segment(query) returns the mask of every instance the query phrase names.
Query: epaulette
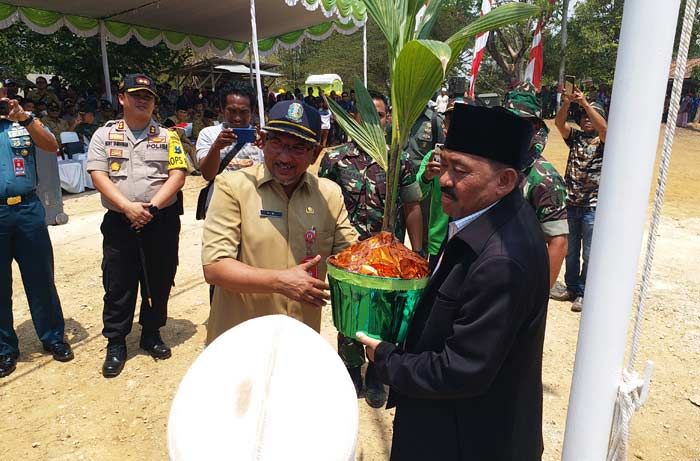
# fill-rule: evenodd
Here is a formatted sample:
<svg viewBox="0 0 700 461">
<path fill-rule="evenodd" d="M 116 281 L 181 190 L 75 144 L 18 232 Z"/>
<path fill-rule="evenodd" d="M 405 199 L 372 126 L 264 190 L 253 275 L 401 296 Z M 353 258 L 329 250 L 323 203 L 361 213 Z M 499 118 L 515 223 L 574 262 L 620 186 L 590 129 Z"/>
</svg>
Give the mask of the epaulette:
<svg viewBox="0 0 700 461">
<path fill-rule="evenodd" d="M 114 125 L 119 121 L 117 120 L 112 120 L 107 122 L 102 126 L 106 127 L 110 127 Z"/>
</svg>

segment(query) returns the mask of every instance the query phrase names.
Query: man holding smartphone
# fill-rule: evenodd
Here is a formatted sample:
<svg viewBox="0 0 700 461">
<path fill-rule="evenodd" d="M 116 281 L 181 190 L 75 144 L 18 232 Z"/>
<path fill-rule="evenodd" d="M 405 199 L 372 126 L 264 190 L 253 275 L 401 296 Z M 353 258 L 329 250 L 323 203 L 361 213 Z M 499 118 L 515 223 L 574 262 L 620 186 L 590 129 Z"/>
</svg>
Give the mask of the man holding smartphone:
<svg viewBox="0 0 700 461">
<path fill-rule="evenodd" d="M 242 82 L 232 82 L 221 89 L 219 96 L 220 109 L 224 119 L 223 123 L 202 129 L 199 134 L 196 145 L 199 168 L 204 179 L 212 182 L 218 173 L 221 162 L 238 143 L 238 137 L 235 130 L 245 129 L 238 132 L 242 136 L 253 134 L 251 124 L 252 115 L 255 108 L 255 96 L 251 86 Z M 226 167 L 226 169 L 235 170 L 262 163 L 263 159 L 263 151 L 255 144 L 256 136 L 251 136 L 244 144 Z"/>
<path fill-rule="evenodd" d="M 582 308 L 588 262 L 592 238 L 607 128 L 606 115 L 605 110 L 597 103 L 589 103 L 585 96 L 578 88 L 574 87 L 570 95 L 566 90 L 562 96 L 563 103 L 555 118 L 555 124 L 570 150 L 565 175 L 565 181 L 567 196 L 566 203 L 569 232 L 565 276 L 566 288 L 555 285 L 550 294 L 551 298 L 560 301 L 573 301 L 571 311 L 580 312 Z M 572 101 L 576 103 L 582 108 L 577 121 L 580 129 L 572 126 L 566 121 Z"/>
</svg>

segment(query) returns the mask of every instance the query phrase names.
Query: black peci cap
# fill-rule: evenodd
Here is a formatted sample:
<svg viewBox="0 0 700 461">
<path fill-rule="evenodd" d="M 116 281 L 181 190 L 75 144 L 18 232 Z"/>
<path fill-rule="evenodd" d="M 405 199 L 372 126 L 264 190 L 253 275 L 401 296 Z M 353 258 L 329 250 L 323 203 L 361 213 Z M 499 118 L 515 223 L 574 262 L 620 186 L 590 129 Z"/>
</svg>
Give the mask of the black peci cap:
<svg viewBox="0 0 700 461">
<path fill-rule="evenodd" d="M 300 101 L 290 100 L 292 101 L 282 101 L 276 104 L 270 109 L 268 122 L 264 128 L 265 131 L 270 131 L 281 132 L 289 134 L 310 142 L 318 142 L 320 138 L 321 124 L 320 115 L 316 109 Z"/>
<path fill-rule="evenodd" d="M 527 120 L 516 115 L 502 107 L 489 108 L 473 106 L 465 104 L 456 104 L 452 115 L 450 127 L 444 147 L 450 150 L 487 158 L 502 163 L 519 170 L 525 154 L 529 148 L 533 132 L 532 126 Z"/>
</svg>

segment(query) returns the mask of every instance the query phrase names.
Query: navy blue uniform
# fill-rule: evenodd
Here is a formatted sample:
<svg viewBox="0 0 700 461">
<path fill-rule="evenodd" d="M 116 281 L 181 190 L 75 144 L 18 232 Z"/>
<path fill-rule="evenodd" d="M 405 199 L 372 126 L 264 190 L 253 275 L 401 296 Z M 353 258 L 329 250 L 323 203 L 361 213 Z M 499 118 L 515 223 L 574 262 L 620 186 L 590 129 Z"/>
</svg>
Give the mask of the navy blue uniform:
<svg viewBox="0 0 700 461">
<path fill-rule="evenodd" d="M 18 340 L 13 327 L 12 302 L 12 259 L 16 260 L 19 266 L 34 326 L 40 339 L 46 346 L 64 341 L 64 323 L 62 311 L 54 280 L 53 250 L 45 221 L 45 211 L 41 202 L 35 193 L 37 183 L 36 154 L 33 142 L 27 130 L 16 123 L 0 119 L 0 355 L 10 355 L 19 353 Z"/>
</svg>

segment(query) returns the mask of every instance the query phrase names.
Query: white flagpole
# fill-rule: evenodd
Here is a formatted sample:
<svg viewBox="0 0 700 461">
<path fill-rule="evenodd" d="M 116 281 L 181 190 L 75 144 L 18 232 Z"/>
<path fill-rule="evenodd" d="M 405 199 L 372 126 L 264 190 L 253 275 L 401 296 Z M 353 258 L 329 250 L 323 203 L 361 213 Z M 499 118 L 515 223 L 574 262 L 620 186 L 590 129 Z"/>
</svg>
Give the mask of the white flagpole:
<svg viewBox="0 0 700 461">
<path fill-rule="evenodd" d="M 568 411 L 562 459 L 566 461 L 600 461 L 606 459 L 615 402 L 621 379 L 626 342 L 653 170 L 680 0 L 638 0 L 625 3 L 613 89 L 609 123 L 589 267 Z"/>
<path fill-rule="evenodd" d="M 260 70 L 260 61 L 259 56 L 257 32 L 256 17 L 255 0 L 250 0 L 251 29 L 252 35 L 252 42 L 255 65 L 257 93 L 258 107 L 260 128 L 265 127 L 264 109 Z"/>
</svg>

